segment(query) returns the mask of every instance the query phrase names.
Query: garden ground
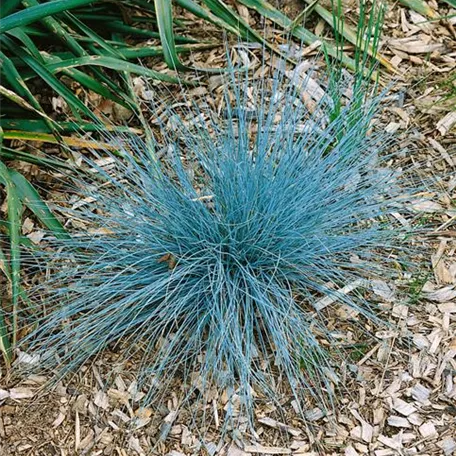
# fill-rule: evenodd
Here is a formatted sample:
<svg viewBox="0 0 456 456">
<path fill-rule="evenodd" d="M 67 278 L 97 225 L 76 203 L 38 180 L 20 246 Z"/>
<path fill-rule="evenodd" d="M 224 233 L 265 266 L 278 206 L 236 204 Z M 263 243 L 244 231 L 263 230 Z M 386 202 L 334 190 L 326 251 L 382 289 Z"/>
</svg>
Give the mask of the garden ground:
<svg viewBox="0 0 456 456">
<path fill-rule="evenodd" d="M 224 397 L 214 398 L 211 409 L 215 422 L 202 436 L 195 433 L 190 413 L 185 410 L 177 413 L 181 388 L 178 379 L 157 419 L 155 411 L 138 407 L 142 392 L 136 388 L 134 369 L 120 372 L 108 386 L 105 375 L 116 360 L 116 353 L 106 353 L 93 364 L 84 368 L 71 380 L 44 394 L 37 394 L 47 378 L 34 376 L 15 384 L 4 375 L 0 386 L 0 455 L 117 455 L 122 456 L 156 454 L 175 456 L 194 454 L 244 456 L 255 454 L 346 455 L 456 455 L 456 96 L 456 18 L 432 22 L 404 7 L 394 4 L 387 13 L 382 41 L 382 51 L 401 72 L 394 79 L 391 100 L 378 119 L 379 125 L 400 136 L 401 166 L 415 166 L 418 179 L 425 175 L 436 179 L 439 191 L 431 190 L 417 199 L 413 208 L 425 224 L 434 228 L 415 242 L 421 249 L 422 274 L 410 278 L 406 301 L 396 291 L 397 284 L 378 281 L 373 285 L 373 294 L 391 323 L 390 329 L 367 327 L 376 337 L 366 342 L 352 333 L 353 350 L 346 366 L 348 381 L 343 390 L 341 403 L 329 414 L 315 407 L 307 412 L 307 426 L 295 412 L 292 398 L 282 391 L 280 400 L 286 412 L 280 413 L 269 404 L 260 404 L 255 411 L 256 425 L 254 433 L 241 427 L 221 438 L 217 422 L 223 417 Z M 191 55 L 189 60 L 202 66 L 222 64 L 223 49 Z M 349 310 L 335 302 L 327 316 L 329 326 L 344 331 L 339 323 Z M 213 76 L 206 87 L 195 89 L 199 96 L 217 98 L 218 77 Z M 27 218 L 24 233 L 39 238 L 40 230 Z M 29 177 L 42 173 L 32 165 L 20 163 L 21 170 Z M 238 11 L 253 25 L 259 26 L 254 15 L 242 8 Z M 307 59 L 312 60 L 316 49 L 307 49 Z M 319 21 L 314 28 L 324 28 Z M 406 222 L 398 212 L 397 219 Z"/>
</svg>

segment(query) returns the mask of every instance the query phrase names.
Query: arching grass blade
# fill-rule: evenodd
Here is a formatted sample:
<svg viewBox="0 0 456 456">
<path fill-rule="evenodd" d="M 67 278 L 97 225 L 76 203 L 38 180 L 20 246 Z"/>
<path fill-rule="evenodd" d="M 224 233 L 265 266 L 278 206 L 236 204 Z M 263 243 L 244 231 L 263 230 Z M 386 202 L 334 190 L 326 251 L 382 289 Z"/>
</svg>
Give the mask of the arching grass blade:
<svg viewBox="0 0 456 456">
<path fill-rule="evenodd" d="M 18 197 L 14 183 L 12 180 L 8 169 L 4 163 L 0 162 L 0 183 L 5 186 L 7 198 L 8 221 L 10 228 L 9 236 L 10 244 L 10 271 L 12 295 L 12 330 L 11 341 L 13 348 L 16 344 L 18 319 L 18 307 L 20 291 L 20 232 L 21 226 L 20 221 L 20 217 L 22 210 L 22 206 Z"/>
<path fill-rule="evenodd" d="M 61 223 L 49 209 L 45 202 L 43 202 L 38 192 L 24 176 L 15 170 L 10 170 L 9 172 L 11 179 L 15 186 L 18 197 L 22 203 L 30 209 L 41 223 L 45 226 L 59 239 L 67 239 L 70 237 Z"/>
<path fill-rule="evenodd" d="M 70 9 L 93 2 L 93 0 L 56 0 L 31 7 L 12 14 L 2 20 L 0 24 L 0 34 L 16 27 L 21 27 L 29 24 L 48 16 Z"/>
</svg>

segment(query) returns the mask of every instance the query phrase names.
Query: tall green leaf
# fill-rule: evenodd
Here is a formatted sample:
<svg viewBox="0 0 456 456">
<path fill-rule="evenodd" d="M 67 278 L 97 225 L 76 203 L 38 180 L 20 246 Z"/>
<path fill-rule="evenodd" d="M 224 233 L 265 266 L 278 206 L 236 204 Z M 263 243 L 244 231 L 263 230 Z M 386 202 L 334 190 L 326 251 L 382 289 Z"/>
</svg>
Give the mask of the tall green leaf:
<svg viewBox="0 0 456 456">
<path fill-rule="evenodd" d="M 0 162 L 0 181 L 6 188 L 7 201 L 8 219 L 10 230 L 9 234 L 10 242 L 10 271 L 12 294 L 12 346 L 14 347 L 16 343 L 18 323 L 18 307 L 20 291 L 20 235 L 21 225 L 20 220 L 22 208 L 15 186 L 8 169 L 4 163 Z"/>
<path fill-rule="evenodd" d="M 0 23 L 0 33 L 3 33 L 16 27 L 22 27 L 48 16 L 70 9 L 93 2 L 95 0 L 54 0 L 46 3 L 34 6 L 12 14 L 2 19 Z"/>
<path fill-rule="evenodd" d="M 58 239 L 67 239 L 70 237 L 61 223 L 53 214 L 48 207 L 45 202 L 43 202 L 38 192 L 24 176 L 15 170 L 10 170 L 9 172 L 11 179 L 15 186 L 17 195 L 21 202 L 31 210 L 40 222 L 52 232 Z"/>
</svg>

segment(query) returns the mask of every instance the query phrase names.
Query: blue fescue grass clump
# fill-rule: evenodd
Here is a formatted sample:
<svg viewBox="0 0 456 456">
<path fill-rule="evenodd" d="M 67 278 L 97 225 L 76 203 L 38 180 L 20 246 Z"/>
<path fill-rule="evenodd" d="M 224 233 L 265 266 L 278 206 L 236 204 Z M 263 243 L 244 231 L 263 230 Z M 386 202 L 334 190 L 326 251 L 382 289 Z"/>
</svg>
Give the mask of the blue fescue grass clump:
<svg viewBox="0 0 456 456">
<path fill-rule="evenodd" d="M 72 217 L 86 224 L 68 240 L 57 241 L 50 278 L 43 286 L 44 316 L 27 340 L 27 352 L 42 354 L 41 363 L 66 375 L 114 344 L 122 360 L 133 360 L 151 401 L 165 393 L 170 380 L 181 376 L 201 392 L 212 390 L 237 392 L 246 413 L 250 410 L 255 396 L 275 400 L 280 377 L 298 399 L 312 396 L 321 404 L 331 404 L 335 369 L 326 343 L 331 337 L 325 327 L 326 311 L 317 312 L 313 306 L 319 299 L 360 278 L 368 279 L 391 273 L 391 249 L 401 247 L 401 232 L 391 216 L 402 199 L 401 175 L 386 166 L 390 137 L 370 127 L 380 98 L 366 96 L 365 90 L 355 92 L 335 117 L 333 99 L 325 95 L 309 110 L 302 94 L 310 91 L 309 79 L 275 77 L 254 82 L 240 74 L 227 81 L 223 106 L 218 112 L 210 107 L 186 106 L 181 112 L 169 110 L 160 116 L 161 138 L 147 143 L 138 138 L 116 138 L 116 143 L 125 159 L 116 158 L 109 171 L 93 163 L 94 179 L 77 183 L 85 203 L 72 210 Z M 337 298 L 367 317 L 376 317 L 368 300 L 360 293 Z M 154 159 L 153 151 L 165 148 L 169 155 L 160 163 Z"/>
</svg>

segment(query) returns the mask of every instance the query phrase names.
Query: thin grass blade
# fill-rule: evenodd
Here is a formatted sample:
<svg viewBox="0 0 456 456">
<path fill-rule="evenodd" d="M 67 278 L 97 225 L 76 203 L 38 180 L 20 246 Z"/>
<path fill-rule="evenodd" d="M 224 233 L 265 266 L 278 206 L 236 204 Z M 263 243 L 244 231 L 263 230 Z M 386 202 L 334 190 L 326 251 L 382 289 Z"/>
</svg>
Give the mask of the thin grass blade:
<svg viewBox="0 0 456 456">
<path fill-rule="evenodd" d="M 203 0 L 204 4 L 216 15 L 222 19 L 225 23 L 229 24 L 231 28 L 236 28 L 241 36 L 248 41 L 255 41 L 262 44 L 267 48 L 274 52 L 275 54 L 280 55 L 289 61 L 278 49 L 266 40 L 265 40 L 263 36 L 250 27 L 235 11 L 221 0 Z"/>
<path fill-rule="evenodd" d="M 69 30 L 64 27 L 61 22 L 52 17 L 42 17 L 41 20 L 42 24 L 54 35 L 61 41 L 74 53 L 78 56 L 85 55 L 84 49 L 83 49 L 72 35 Z M 22 0 L 22 4 L 29 9 L 39 6 L 41 4 L 36 0 Z"/>
<path fill-rule="evenodd" d="M 4 130 L 4 139 L 12 140 L 33 141 L 57 144 L 63 144 L 68 146 L 100 150 L 109 150 L 114 151 L 117 146 L 93 140 L 87 140 L 76 137 L 64 136 L 59 139 L 57 139 L 54 135 L 50 134 L 35 132 L 29 132 L 9 130 Z"/>
<path fill-rule="evenodd" d="M 5 55 L 0 48 L 0 61 L 1 59 L 0 73 L 4 75 L 7 81 L 20 97 L 26 98 L 33 108 L 41 113 L 40 116 L 46 116 L 40 104 L 31 92 L 10 58 Z M 54 129 L 53 121 L 46 119 L 46 123 L 52 132 Z"/>
<path fill-rule="evenodd" d="M 401 4 L 431 19 L 438 19 L 438 14 L 423 0 L 399 0 Z M 454 1 L 450 0 L 448 1 Z M 452 5 L 455 6 L 455 4 Z"/>
<path fill-rule="evenodd" d="M 322 42 L 328 53 L 333 57 L 340 60 L 344 65 L 353 70 L 354 70 L 356 66 L 354 60 L 345 55 L 340 53 L 337 48 L 322 40 L 311 32 L 306 29 L 302 26 L 294 26 L 293 22 L 291 19 L 268 2 L 264 0 L 239 0 L 240 3 L 247 7 L 255 10 L 261 15 L 287 30 L 293 27 L 291 30 L 292 35 L 308 45 L 314 44 L 318 41 Z"/>
<path fill-rule="evenodd" d="M 90 118 L 97 121 L 97 116 L 78 98 L 74 95 L 72 91 L 61 82 L 43 65 L 24 50 L 16 45 L 10 39 L 3 35 L 2 41 L 8 45 L 9 49 L 22 59 L 22 61 L 32 69 L 45 82 L 54 90 L 63 97 L 77 118 L 82 120 L 80 116 L 79 112 L 83 113 Z"/>
<path fill-rule="evenodd" d="M 120 133 L 141 134 L 142 130 L 136 128 L 124 126 L 104 125 L 99 122 L 95 123 L 91 122 L 77 122 L 67 121 L 67 122 L 58 122 L 58 130 L 61 132 L 69 132 L 78 133 L 107 131 Z M 27 131 L 31 133 L 50 133 L 50 132 L 46 124 L 41 119 L 18 119 L 0 118 L 0 126 L 5 130 L 16 130 Z"/>
<path fill-rule="evenodd" d="M 19 96 L 14 92 L 1 85 L 0 86 L 0 95 L 1 95 L 7 98 L 24 109 L 31 111 L 37 114 L 52 123 L 52 119 L 47 116 L 46 114 L 32 106 L 25 100 Z"/>
<path fill-rule="evenodd" d="M 47 68 L 50 72 L 54 72 L 65 69 L 89 65 L 101 66 L 107 68 L 119 71 L 123 71 L 153 78 L 153 79 L 175 84 L 183 83 L 182 84 L 194 85 L 194 82 L 184 80 L 135 64 L 111 57 L 105 56 L 95 56 L 91 55 L 67 60 L 60 62 L 48 65 Z"/>
<path fill-rule="evenodd" d="M 45 226 L 59 239 L 69 239 L 70 237 L 61 223 L 50 210 L 45 202 L 41 198 L 38 192 L 24 176 L 15 170 L 10 170 L 9 172 L 12 182 L 14 183 L 19 200 L 32 211 L 40 222 Z"/>
<path fill-rule="evenodd" d="M 21 27 L 30 24 L 43 18 L 49 16 L 74 8 L 94 2 L 91 0 L 55 0 L 49 2 L 31 7 L 12 14 L 3 19 L 0 24 L 0 33 L 3 33 L 16 27 Z"/>
<path fill-rule="evenodd" d="M 2 3 L 2 7 L 0 10 L 0 18 L 8 16 L 11 13 L 20 5 L 21 0 L 4 0 Z"/>
<path fill-rule="evenodd" d="M 396 68 L 391 63 L 387 58 L 383 56 L 378 52 L 374 51 L 372 45 L 363 41 L 358 39 L 358 35 L 357 31 L 351 28 L 348 24 L 344 23 L 343 27 L 341 27 L 338 33 L 342 34 L 347 41 L 356 46 L 360 45 L 361 52 L 362 51 L 367 48 L 368 53 L 392 73 L 397 72 Z M 332 27 L 334 26 L 334 12 L 329 11 L 317 3 L 314 8 L 315 11 L 326 23 Z M 306 0 L 307 3 L 314 3 L 309 0 Z M 257 2 L 261 2 L 261 0 L 251 0 Z"/>
<path fill-rule="evenodd" d="M 177 53 L 173 30 L 173 22 L 172 5 L 171 0 L 155 0 L 155 9 L 159 32 L 162 45 L 164 59 L 170 69 L 177 71 L 186 71 L 191 70 L 191 68 L 181 63 Z"/>
<path fill-rule="evenodd" d="M 9 336 L 8 329 L 6 324 L 4 312 L 0 302 L 0 350 L 7 366 L 11 365 L 12 357 L 12 349 Z M 0 269 L 6 276 L 7 280 L 11 281 L 11 275 L 9 267 L 7 258 L 2 249 L 0 247 Z"/>
<path fill-rule="evenodd" d="M 185 9 L 189 11 L 196 16 L 207 21 L 240 37 L 241 33 L 238 27 L 235 24 L 234 26 L 220 17 L 204 8 L 199 5 L 192 0 L 176 0 L 176 4 Z"/>
<path fill-rule="evenodd" d="M 69 170 L 74 168 L 71 165 L 61 160 L 56 159 L 52 159 L 45 157 L 36 156 L 26 152 L 18 150 L 3 146 L 0 150 L 0 158 L 11 160 L 18 160 L 34 164 L 43 167 L 43 166 L 48 167 L 52 169 L 60 168 Z"/>
<path fill-rule="evenodd" d="M 14 348 L 16 344 L 18 324 L 18 309 L 20 290 L 20 234 L 21 226 L 20 219 L 22 211 L 22 206 L 18 197 L 14 183 L 11 178 L 9 170 L 4 163 L 0 162 L 0 182 L 6 187 L 8 219 L 10 229 L 9 233 L 10 247 L 10 269 L 12 296 L 12 322 L 11 343 Z"/>
<path fill-rule="evenodd" d="M 151 57 L 160 56 L 164 55 L 164 50 L 162 46 L 139 46 L 137 47 L 129 47 L 119 48 L 118 50 L 122 57 L 126 59 L 131 59 L 147 57 Z M 206 44 L 188 44 L 176 45 L 175 48 L 176 53 L 188 53 L 202 51 L 212 49 L 221 45 L 217 43 L 208 43 Z"/>
</svg>

